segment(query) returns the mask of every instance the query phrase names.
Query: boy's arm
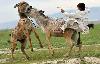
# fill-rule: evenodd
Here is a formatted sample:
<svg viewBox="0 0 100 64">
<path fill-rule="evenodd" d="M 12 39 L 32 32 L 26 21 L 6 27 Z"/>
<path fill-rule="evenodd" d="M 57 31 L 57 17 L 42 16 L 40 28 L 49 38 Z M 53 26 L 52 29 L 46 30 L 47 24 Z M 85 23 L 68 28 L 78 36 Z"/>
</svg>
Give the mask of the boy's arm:
<svg viewBox="0 0 100 64">
<path fill-rule="evenodd" d="M 69 13 L 64 11 L 63 14 L 64 15 L 70 17 L 74 17 L 75 15 L 75 13 Z"/>
<path fill-rule="evenodd" d="M 65 11 L 65 10 L 60 7 L 56 7 L 59 8 L 60 8 L 62 14 L 68 17 L 74 17 L 75 15 L 75 13 L 69 13 Z"/>
</svg>

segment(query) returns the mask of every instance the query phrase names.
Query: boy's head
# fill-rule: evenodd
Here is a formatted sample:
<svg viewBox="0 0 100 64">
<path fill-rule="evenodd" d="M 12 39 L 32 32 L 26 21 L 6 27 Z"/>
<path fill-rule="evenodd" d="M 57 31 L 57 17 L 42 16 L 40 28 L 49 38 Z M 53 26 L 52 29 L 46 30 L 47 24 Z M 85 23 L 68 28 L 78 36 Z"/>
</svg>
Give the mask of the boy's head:
<svg viewBox="0 0 100 64">
<path fill-rule="evenodd" d="M 83 3 L 79 3 L 77 6 L 77 7 L 80 11 L 84 11 L 85 9 L 85 4 Z"/>
</svg>

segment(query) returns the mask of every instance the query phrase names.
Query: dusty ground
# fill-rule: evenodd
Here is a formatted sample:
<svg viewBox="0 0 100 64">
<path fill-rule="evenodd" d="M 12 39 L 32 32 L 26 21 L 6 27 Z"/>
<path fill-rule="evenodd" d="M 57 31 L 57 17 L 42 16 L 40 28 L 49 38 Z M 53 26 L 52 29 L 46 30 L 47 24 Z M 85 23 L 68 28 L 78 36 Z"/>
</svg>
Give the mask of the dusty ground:
<svg viewBox="0 0 100 64">
<path fill-rule="evenodd" d="M 94 57 L 84 57 L 82 58 L 68 58 L 70 59 L 66 58 L 62 59 L 48 60 L 43 61 L 39 62 L 31 63 L 29 64 L 100 64 L 100 58 Z M 8 49 L 0 49 L 0 54 L 11 54 L 11 51 Z M 10 58 L 6 58 L 2 59 L 1 57 L 0 62 L 0 63 L 4 63 L 9 62 Z M 34 48 L 35 51 L 46 50 L 48 49 L 36 49 Z M 18 49 L 17 51 L 19 51 Z"/>
<path fill-rule="evenodd" d="M 77 58 L 64 59 L 51 60 L 50 62 L 50 60 L 48 61 L 39 62 L 35 63 L 29 63 L 32 64 L 84 64 L 82 63 L 86 64 L 90 64 L 88 63 L 93 64 L 100 64 L 100 58 L 92 57 L 84 57 L 83 59 Z"/>
</svg>

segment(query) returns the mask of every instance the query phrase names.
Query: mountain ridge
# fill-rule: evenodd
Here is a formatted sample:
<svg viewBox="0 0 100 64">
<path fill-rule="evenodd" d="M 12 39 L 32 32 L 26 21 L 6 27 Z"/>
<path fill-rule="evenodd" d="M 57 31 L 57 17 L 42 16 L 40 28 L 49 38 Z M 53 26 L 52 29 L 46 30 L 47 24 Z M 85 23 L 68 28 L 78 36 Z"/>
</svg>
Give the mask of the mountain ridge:
<svg viewBox="0 0 100 64">
<path fill-rule="evenodd" d="M 100 21 L 100 15 L 99 17 L 100 13 L 100 7 L 93 7 L 91 8 L 90 9 L 90 13 L 89 17 L 90 21 L 96 21 L 94 22 L 93 23 L 97 22 L 95 23 L 99 23 Z M 15 27 L 17 23 L 17 20 L 15 20 L 8 22 L 4 23 L 0 23 L 0 30 L 5 29 L 10 29 Z M 59 12 L 60 13 L 55 13 L 47 16 L 49 16 L 55 18 L 59 18 L 64 16 Z M 69 11 L 70 11 L 70 10 L 69 9 Z M 73 11 L 73 10 L 72 9 L 72 11 Z"/>
</svg>

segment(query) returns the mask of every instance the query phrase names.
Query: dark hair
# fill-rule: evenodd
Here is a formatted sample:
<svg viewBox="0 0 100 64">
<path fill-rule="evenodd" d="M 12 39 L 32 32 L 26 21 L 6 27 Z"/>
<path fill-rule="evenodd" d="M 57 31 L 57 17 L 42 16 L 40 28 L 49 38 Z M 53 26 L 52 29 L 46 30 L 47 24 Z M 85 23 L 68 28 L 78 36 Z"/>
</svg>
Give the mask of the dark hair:
<svg viewBox="0 0 100 64">
<path fill-rule="evenodd" d="M 85 9 L 85 4 L 83 3 L 79 3 L 77 6 L 80 11 L 84 11 Z"/>
</svg>

